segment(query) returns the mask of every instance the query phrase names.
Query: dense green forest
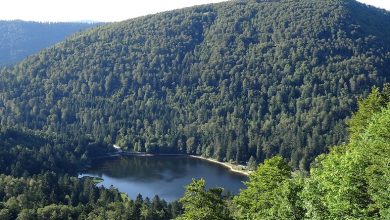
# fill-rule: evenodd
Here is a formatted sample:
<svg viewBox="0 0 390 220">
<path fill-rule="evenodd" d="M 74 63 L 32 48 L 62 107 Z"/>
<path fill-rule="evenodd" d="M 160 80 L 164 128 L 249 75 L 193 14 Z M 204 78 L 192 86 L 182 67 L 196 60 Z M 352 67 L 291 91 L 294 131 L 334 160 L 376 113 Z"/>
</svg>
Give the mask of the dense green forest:
<svg viewBox="0 0 390 220">
<path fill-rule="evenodd" d="M 0 72 L 0 219 L 265 219 L 390 219 L 390 214 L 390 144 L 390 86 L 384 83 L 388 81 L 390 62 L 390 12 L 363 5 L 352 0 L 285 0 L 275 1 L 248 0 L 201 6 L 152 15 L 90 29 L 29 57 L 16 65 L 2 68 Z M 178 202 L 168 203 L 158 197 L 150 198 L 129 198 L 114 188 L 96 187 L 96 178 L 78 178 L 77 173 L 87 166 L 92 159 L 109 153 L 113 142 L 129 150 L 162 153 L 168 152 L 196 154 L 227 161 L 243 162 L 251 158 L 262 163 L 250 177 L 246 187 L 236 197 L 225 194 L 222 188 L 206 189 L 204 180 L 195 180 L 186 187 L 185 195 Z"/>
<path fill-rule="evenodd" d="M 351 0 L 329 0 L 323 1 L 303 0 L 299 1 L 234 1 L 179 10 L 138 18 L 93 29 L 75 36 L 62 43 L 41 52 L 12 67 L 0 71 L 0 125 L 19 125 L 35 130 L 65 134 L 73 138 L 83 135 L 101 142 L 116 143 L 129 150 L 152 152 L 177 152 L 203 155 L 225 161 L 247 161 L 252 155 L 258 162 L 277 154 L 289 159 L 294 168 L 307 168 L 315 156 L 326 151 L 326 146 L 340 144 L 346 140 L 345 120 L 356 107 L 358 97 L 367 95 L 372 85 L 382 85 L 387 79 L 390 62 L 389 44 L 390 28 L 390 12 L 366 6 Z"/>
<path fill-rule="evenodd" d="M 177 219 L 196 219 L 200 220 L 225 219 L 249 219 L 253 220 L 268 219 L 283 219 L 287 220 L 310 219 L 326 220 L 343 219 L 390 219 L 390 91 L 390 84 L 381 93 L 376 87 L 368 97 L 359 103 L 359 111 L 355 113 L 349 123 L 349 129 L 351 133 L 351 137 L 348 143 L 330 148 L 330 153 L 321 155 L 316 158 L 310 169 L 310 174 L 299 172 L 292 172 L 292 168 L 282 157 L 278 156 L 265 160 L 254 173 L 250 175 L 250 180 L 246 183 L 247 187 L 232 199 L 227 199 L 222 196 L 222 189 L 212 189 L 206 190 L 204 180 L 195 180 L 186 188 L 186 192 L 181 201 L 186 212 Z"/>
<path fill-rule="evenodd" d="M 28 56 L 38 52 L 43 49 L 61 41 L 73 34 L 84 30 L 88 28 L 96 26 L 96 24 L 78 23 L 47 23 L 29 22 L 17 20 L 12 21 L 0 21 L 0 66 L 13 64 L 20 61 Z"/>
<path fill-rule="evenodd" d="M 102 143 L 97 143 L 87 139 L 71 140 L 58 135 L 48 135 L 18 128 L 1 128 L 0 135 L 0 219 L 4 220 L 13 219 L 120 219 L 171 219 L 181 212 L 181 206 L 177 201 L 169 204 L 157 196 L 153 198 L 144 198 L 140 195 L 132 200 L 123 195 L 113 188 L 106 189 L 102 187 L 96 187 L 96 182 L 91 178 L 78 178 L 77 173 L 89 163 L 90 159 L 105 153 L 107 146 Z"/>
<path fill-rule="evenodd" d="M 390 219 L 390 171 L 389 167 L 390 161 L 390 85 L 386 85 L 381 92 L 375 87 L 367 98 L 359 102 L 359 111 L 349 120 L 350 140 L 345 144 L 331 148 L 330 153 L 318 156 L 312 165 L 309 173 L 297 171 L 293 172 L 293 168 L 282 157 L 278 156 L 265 160 L 250 177 L 246 188 L 234 197 L 226 196 L 221 188 L 206 189 L 204 180 L 195 180 L 186 187 L 185 195 L 178 202 L 168 203 L 156 196 L 151 200 L 140 195 L 134 200 L 130 200 L 113 188 L 96 187 L 92 178 L 76 178 L 74 171 L 84 166 L 90 158 L 97 156 L 95 149 L 101 149 L 100 154 L 104 154 L 104 143 L 97 143 L 87 139 L 75 141 L 65 140 L 63 136 L 45 134 L 14 128 L 0 129 L 0 156 L 0 219 L 159 219 L 211 220 L 216 219 L 332 219 Z M 91 149 L 95 155 L 88 155 Z"/>
</svg>

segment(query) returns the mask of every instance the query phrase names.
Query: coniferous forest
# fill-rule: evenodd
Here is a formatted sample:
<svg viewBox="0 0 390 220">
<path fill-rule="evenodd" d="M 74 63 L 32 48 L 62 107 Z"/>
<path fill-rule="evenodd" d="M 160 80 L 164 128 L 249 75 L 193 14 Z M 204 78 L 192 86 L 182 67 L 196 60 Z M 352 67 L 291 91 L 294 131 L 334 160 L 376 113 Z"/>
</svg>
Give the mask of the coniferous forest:
<svg viewBox="0 0 390 220">
<path fill-rule="evenodd" d="M 222 189 L 205 189 L 204 180 L 194 180 L 186 189 L 186 195 L 181 199 L 185 212 L 177 219 L 315 219 L 390 219 L 390 171 L 389 167 L 390 161 L 390 85 L 387 84 L 383 91 L 374 88 L 368 98 L 359 102 L 359 109 L 348 122 L 351 136 L 348 142 L 331 148 L 329 153 L 318 156 L 312 164 L 309 173 L 295 171 L 282 157 L 278 156 L 265 160 L 251 176 L 246 184 L 248 186 L 232 199 L 223 198 Z"/>
<path fill-rule="evenodd" d="M 192 8 L 143 17 L 90 30 L 43 51 L 10 68 L 1 70 L 1 124 L 6 125 L 20 125 L 31 129 L 66 134 L 72 137 L 83 135 L 108 143 L 117 143 L 121 146 L 135 151 L 156 152 L 184 152 L 192 154 L 201 154 L 223 160 L 246 161 L 253 155 L 259 162 L 277 154 L 291 161 L 293 167 L 306 169 L 315 156 L 326 151 L 326 147 L 346 141 L 345 119 L 355 110 L 358 97 L 367 95 L 373 85 L 380 85 L 386 82 L 389 62 L 389 17 L 388 12 L 364 6 L 354 1 L 304 1 L 229 2 Z"/>
<path fill-rule="evenodd" d="M 390 90 L 387 84 L 390 72 L 390 12 L 361 4 L 353 0 L 279 0 L 273 1 L 249 0 L 245 1 L 232 1 L 171 11 L 92 28 L 29 57 L 18 64 L 0 69 L 0 219 L 283 219 L 390 219 L 390 177 L 389 115 Z M 222 161 L 247 162 L 250 158 L 260 165 L 250 177 L 246 188 L 235 196 L 226 195 L 222 189 L 206 189 L 204 180 L 195 180 L 187 186 L 185 196 L 177 202 L 168 203 L 159 198 L 129 198 L 114 188 L 97 187 L 94 178 L 78 178 L 77 173 L 89 164 L 92 159 L 110 152 L 113 143 L 129 151 L 156 153 L 180 153 L 200 155 Z"/>
<path fill-rule="evenodd" d="M 348 142 L 331 148 L 329 153 L 318 156 L 312 164 L 309 172 L 295 170 L 280 156 L 272 157 L 259 166 L 246 183 L 247 188 L 234 197 L 224 194 L 222 188 L 206 189 L 204 179 L 196 180 L 187 186 L 184 198 L 169 204 L 157 196 L 152 199 L 144 198 L 140 195 L 132 200 L 112 188 L 97 187 L 92 178 L 77 178 L 74 172 L 87 164 L 89 159 L 100 154 L 104 154 L 107 147 L 102 143 L 91 144 L 91 140 L 81 140 L 75 141 L 65 140 L 60 136 L 48 136 L 43 134 L 13 129 L 2 129 L 0 147 L 0 219 L 159 219 L 291 219 L 390 219 L 390 195 L 389 191 L 390 177 L 390 145 L 389 129 L 390 125 L 390 85 L 386 85 L 382 91 L 375 87 L 367 98 L 359 102 L 359 109 L 348 122 L 351 136 Z"/>
</svg>

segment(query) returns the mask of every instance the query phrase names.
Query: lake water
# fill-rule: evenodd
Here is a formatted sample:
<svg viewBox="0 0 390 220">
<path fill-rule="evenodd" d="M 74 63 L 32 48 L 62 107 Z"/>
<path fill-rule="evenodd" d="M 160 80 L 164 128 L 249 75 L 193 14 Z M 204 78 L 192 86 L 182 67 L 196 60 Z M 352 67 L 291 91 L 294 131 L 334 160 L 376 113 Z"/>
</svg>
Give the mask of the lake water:
<svg viewBox="0 0 390 220">
<path fill-rule="evenodd" d="M 111 158 L 103 159 L 94 162 L 89 170 L 79 176 L 89 176 L 100 177 L 105 180 L 97 185 L 102 185 L 108 188 L 112 185 L 117 188 L 121 192 L 127 193 L 134 200 L 139 193 L 144 197 L 153 198 L 156 194 L 167 201 L 173 201 L 183 196 L 185 188 L 183 188 L 191 182 L 193 178 L 205 178 L 207 188 L 218 187 L 222 187 L 234 194 L 238 193 L 240 188 L 244 188 L 243 181 L 247 181 L 247 177 L 241 174 L 235 173 L 220 165 L 200 159 L 181 156 L 123 156 Z"/>
</svg>

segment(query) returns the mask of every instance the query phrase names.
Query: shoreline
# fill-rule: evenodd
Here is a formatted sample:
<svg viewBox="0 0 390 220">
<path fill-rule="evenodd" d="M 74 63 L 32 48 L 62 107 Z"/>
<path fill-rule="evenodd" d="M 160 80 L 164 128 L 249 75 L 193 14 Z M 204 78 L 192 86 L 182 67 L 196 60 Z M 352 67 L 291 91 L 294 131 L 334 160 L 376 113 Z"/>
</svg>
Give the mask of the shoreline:
<svg viewBox="0 0 390 220">
<path fill-rule="evenodd" d="M 221 165 L 227 168 L 232 172 L 238 173 L 247 176 L 248 176 L 254 171 L 244 170 L 239 170 L 235 167 L 237 166 L 226 162 L 222 162 L 211 158 L 206 158 L 201 156 L 191 155 L 187 155 L 188 157 L 195 158 L 203 160 L 217 164 Z"/>
<path fill-rule="evenodd" d="M 164 154 L 154 153 L 136 152 L 127 152 L 125 151 L 120 154 L 120 155 L 125 156 L 143 156 L 147 157 L 158 156 L 187 156 L 189 155 L 178 153 L 168 153 Z"/>
<path fill-rule="evenodd" d="M 239 166 L 226 162 L 222 162 L 215 159 L 203 157 L 203 156 L 192 155 L 176 153 L 166 154 L 157 154 L 141 152 L 131 152 L 121 151 L 123 152 L 118 152 L 104 156 L 93 158 L 94 159 L 110 158 L 122 156 L 137 156 L 142 157 L 163 156 L 183 156 L 203 160 L 223 166 L 229 169 L 230 172 L 232 172 L 247 176 L 249 176 L 253 171 L 238 169 L 236 168 Z"/>
<path fill-rule="evenodd" d="M 145 157 L 162 156 L 189 156 L 186 154 L 174 153 L 162 154 L 158 154 L 142 152 L 129 152 L 123 151 L 121 152 L 109 153 L 105 155 L 94 157 L 91 158 L 91 160 L 101 159 L 106 158 L 111 158 L 123 156 L 134 156 Z"/>
</svg>

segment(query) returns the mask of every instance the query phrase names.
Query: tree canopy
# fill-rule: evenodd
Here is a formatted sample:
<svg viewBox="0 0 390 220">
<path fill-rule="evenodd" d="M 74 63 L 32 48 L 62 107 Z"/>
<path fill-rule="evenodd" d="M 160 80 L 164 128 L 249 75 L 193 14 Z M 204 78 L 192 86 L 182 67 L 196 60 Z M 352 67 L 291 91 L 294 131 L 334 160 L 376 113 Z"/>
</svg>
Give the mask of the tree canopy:
<svg viewBox="0 0 390 220">
<path fill-rule="evenodd" d="M 359 102 L 359 110 L 350 120 L 350 129 L 360 133 L 354 133 L 347 144 L 332 147 L 329 153 L 318 156 L 312 166 L 309 174 L 291 172 L 291 167 L 280 157 L 275 157 L 267 160 L 250 176 L 250 180 L 246 183 L 247 189 L 242 190 L 233 200 L 234 205 L 232 209 L 233 216 L 237 219 L 343 219 L 389 219 L 390 207 L 390 193 L 389 189 L 390 179 L 389 159 L 390 151 L 390 118 L 389 85 L 385 85 L 383 91 L 374 88 L 371 94 L 365 99 Z"/>
<path fill-rule="evenodd" d="M 184 214 L 177 218 L 177 220 L 190 220 L 194 219 L 203 220 L 226 220 L 231 219 L 229 211 L 225 200 L 223 200 L 223 194 L 222 196 L 223 189 L 221 188 L 206 189 L 205 179 L 198 179 L 200 180 L 195 180 L 190 184 L 186 186 L 186 190 L 184 196 L 179 201 L 183 204 Z"/>
<path fill-rule="evenodd" d="M 390 87 L 382 84 L 388 81 L 390 61 L 390 25 L 389 12 L 365 6 L 352 0 L 251 1 L 233 1 L 178 10 L 139 18 L 95 28 L 79 34 L 28 58 L 15 66 L 1 68 L 0 76 L 0 219 L 174 219 L 357 219 L 390 219 L 390 213 L 390 134 Z M 208 156 L 219 160 L 241 162 L 249 160 L 251 167 L 260 164 L 247 183 L 247 188 L 233 198 L 224 194 L 222 189 L 206 189 L 204 180 L 194 180 L 186 189 L 185 195 L 179 202 L 167 203 L 158 197 L 151 198 L 128 198 L 113 188 L 97 187 L 92 178 L 77 178 L 76 173 L 93 158 L 108 152 L 113 142 L 132 151 L 165 153 L 175 152 Z M 350 138 L 344 125 L 346 120 L 349 125 Z M 358 105 L 358 111 L 349 118 Z"/>
<path fill-rule="evenodd" d="M 225 161 L 244 162 L 253 157 L 257 163 L 276 154 L 288 159 L 293 167 L 307 169 L 315 156 L 326 151 L 326 146 L 336 145 L 346 141 L 347 134 L 344 124 L 345 120 L 357 106 L 357 99 L 368 94 L 373 85 L 382 85 L 388 78 L 388 67 L 390 62 L 389 43 L 390 21 L 388 12 L 363 5 L 351 0 L 342 1 L 336 0 L 317 1 L 313 0 L 283 1 L 232 1 L 211 5 L 200 6 L 147 16 L 100 27 L 84 32 L 28 58 L 17 65 L 0 71 L 0 125 L 19 125 L 35 130 L 59 133 L 73 137 L 85 135 L 99 142 L 116 143 L 130 150 L 145 152 L 176 152 L 202 155 Z"/>
</svg>

